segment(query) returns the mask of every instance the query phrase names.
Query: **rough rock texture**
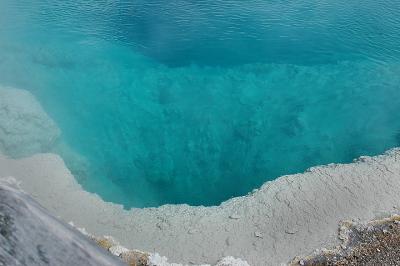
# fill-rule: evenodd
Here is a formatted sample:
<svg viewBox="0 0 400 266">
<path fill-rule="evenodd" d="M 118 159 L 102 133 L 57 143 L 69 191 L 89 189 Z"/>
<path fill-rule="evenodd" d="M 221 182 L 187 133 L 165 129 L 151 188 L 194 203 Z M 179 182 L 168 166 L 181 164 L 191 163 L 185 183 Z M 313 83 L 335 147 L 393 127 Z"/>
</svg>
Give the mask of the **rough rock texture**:
<svg viewBox="0 0 400 266">
<path fill-rule="evenodd" d="M 248 196 L 231 199 L 217 207 L 192 207 L 185 205 L 169 205 L 156 208 L 124 210 L 121 206 L 104 202 L 96 195 L 83 191 L 58 156 L 50 154 L 40 154 L 27 159 L 15 160 L 0 156 L 0 177 L 13 176 L 22 182 L 22 187 L 53 213 L 58 215 L 66 221 L 74 221 L 77 226 L 86 228 L 90 233 L 98 235 L 112 235 L 128 248 L 160 253 L 171 261 L 196 264 L 205 263 L 215 264 L 221 257 L 232 256 L 244 259 L 254 266 L 277 265 L 288 262 L 298 255 L 307 254 L 311 251 L 324 246 L 328 247 L 338 245 L 337 230 L 338 221 L 352 219 L 365 221 L 374 219 L 380 215 L 400 211 L 400 149 L 394 149 L 383 155 L 374 157 L 363 157 L 351 164 L 334 164 L 313 168 L 302 174 L 286 176 L 265 184 L 257 191 Z"/>
<path fill-rule="evenodd" d="M 400 265 L 400 216 L 396 215 L 388 218 L 373 221 L 366 223 L 359 223 L 351 221 L 347 221 L 343 222 L 340 228 L 340 233 L 339 238 L 343 240 L 343 243 L 331 250 L 325 249 L 315 251 L 314 254 L 303 258 L 298 256 L 291 262 L 290 266 L 301 265 L 309 266 L 328 265 L 335 265 L 339 266 L 350 265 L 366 265 Z"/>
<path fill-rule="evenodd" d="M 119 257 L 126 263 L 130 266 L 184 266 L 181 264 L 173 263 L 169 263 L 167 258 L 161 256 L 157 253 L 149 253 L 137 250 L 130 250 L 120 245 L 114 238 L 110 236 L 98 237 L 88 234 L 85 229 L 79 228 L 78 230 L 89 238 L 93 240 L 98 245 L 108 251 L 114 255 Z M 221 259 L 215 266 L 250 266 L 247 262 L 240 259 L 229 256 Z M 197 265 L 200 266 L 212 266 L 207 264 Z M 189 265 L 197 266 L 193 264 Z"/>
<path fill-rule="evenodd" d="M 20 157 L 32 155 L 39 152 L 49 152 L 60 134 L 60 130 L 58 128 L 36 100 L 32 94 L 25 90 L 23 90 L 0 86 L 0 152 L 13 157 Z"/>
<path fill-rule="evenodd" d="M 0 180 L 0 265 L 8 266 L 19 265 L 51 265 L 64 266 L 77 265 L 82 266 L 91 265 L 95 266 L 104 265 L 114 266 L 123 265 L 122 262 L 108 254 L 92 243 L 84 236 L 66 224 L 58 220 L 51 216 L 29 196 L 18 189 L 15 185 L 15 180 L 11 179 L 5 180 Z"/>
<path fill-rule="evenodd" d="M 27 265 L 49 265 L 66 266 L 75 265 L 84 266 L 95 265 L 124 266 L 124 262 L 130 266 L 182 266 L 168 263 L 166 257 L 134 250 L 129 250 L 121 246 L 111 237 L 97 238 L 87 234 L 82 228 L 78 231 L 71 226 L 64 223 L 53 217 L 33 199 L 19 189 L 17 181 L 13 178 L 0 178 L 0 266 Z M 229 257 L 221 260 L 216 266 L 248 266 L 248 264 L 238 259 Z M 105 252 L 101 248 L 109 251 L 110 253 Z"/>
</svg>

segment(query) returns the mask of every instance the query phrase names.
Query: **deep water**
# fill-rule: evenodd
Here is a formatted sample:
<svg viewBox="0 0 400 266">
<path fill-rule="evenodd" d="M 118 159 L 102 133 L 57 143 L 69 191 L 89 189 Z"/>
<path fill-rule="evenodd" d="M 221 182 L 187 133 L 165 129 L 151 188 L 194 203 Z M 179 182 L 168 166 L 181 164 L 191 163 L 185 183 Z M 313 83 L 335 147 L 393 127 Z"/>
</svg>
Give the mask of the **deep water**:
<svg viewBox="0 0 400 266">
<path fill-rule="evenodd" d="M 84 188 L 98 194 L 106 200 L 121 203 L 126 207 L 157 206 L 168 203 L 187 203 L 193 205 L 213 205 L 235 196 L 244 195 L 265 182 L 286 174 L 301 172 L 312 166 L 330 163 L 348 162 L 361 155 L 375 155 L 400 144 L 400 1 L 377 0 L 293 1 L 260 0 L 238 1 L 141 0 L 55 1 L 0 0 L 0 84 L 13 86 L 31 91 L 62 130 L 62 140 L 52 151 L 59 153 Z"/>
</svg>

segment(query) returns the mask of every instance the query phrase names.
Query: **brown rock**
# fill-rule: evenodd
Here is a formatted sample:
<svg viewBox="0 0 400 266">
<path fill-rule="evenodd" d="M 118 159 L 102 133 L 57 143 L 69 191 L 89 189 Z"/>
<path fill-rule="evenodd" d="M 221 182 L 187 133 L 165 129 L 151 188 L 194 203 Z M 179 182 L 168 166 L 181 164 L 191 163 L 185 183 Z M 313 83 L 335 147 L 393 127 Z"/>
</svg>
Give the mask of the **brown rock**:
<svg viewBox="0 0 400 266">
<path fill-rule="evenodd" d="M 132 251 L 124 252 L 120 255 L 120 258 L 130 266 L 147 266 L 149 261 L 149 255 L 150 254 L 142 252 L 133 250 Z"/>
</svg>

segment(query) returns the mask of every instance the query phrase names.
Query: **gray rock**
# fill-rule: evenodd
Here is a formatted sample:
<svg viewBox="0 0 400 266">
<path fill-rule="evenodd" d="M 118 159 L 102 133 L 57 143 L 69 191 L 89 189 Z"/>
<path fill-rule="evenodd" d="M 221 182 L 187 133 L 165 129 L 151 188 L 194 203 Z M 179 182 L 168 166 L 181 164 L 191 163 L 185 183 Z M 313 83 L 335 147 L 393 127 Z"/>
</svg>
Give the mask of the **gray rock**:
<svg viewBox="0 0 400 266">
<path fill-rule="evenodd" d="M 124 265 L 119 259 L 107 253 L 93 243 L 83 235 L 68 225 L 49 215 L 46 210 L 39 205 L 29 196 L 20 190 L 11 179 L 8 181 L 0 181 L 0 266 L 25 265 L 33 266 L 38 265 L 55 265 L 59 266 L 66 265 L 77 265 L 82 266 L 91 265 L 95 266 L 104 265 Z"/>
</svg>

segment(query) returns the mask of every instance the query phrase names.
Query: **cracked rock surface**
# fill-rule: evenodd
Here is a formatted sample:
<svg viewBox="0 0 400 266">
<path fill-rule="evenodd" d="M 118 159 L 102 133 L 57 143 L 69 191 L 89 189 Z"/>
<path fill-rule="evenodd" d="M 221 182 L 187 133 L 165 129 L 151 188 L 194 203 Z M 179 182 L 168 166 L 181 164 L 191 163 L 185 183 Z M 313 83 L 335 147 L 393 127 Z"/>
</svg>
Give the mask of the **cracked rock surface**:
<svg viewBox="0 0 400 266">
<path fill-rule="evenodd" d="M 13 176 L 22 182 L 21 186 L 44 206 L 67 222 L 72 220 L 77 226 L 85 228 L 93 235 L 111 235 L 127 248 L 159 253 L 173 262 L 199 264 L 204 263 L 215 264 L 221 257 L 232 256 L 246 260 L 252 266 L 277 265 L 290 262 L 296 255 L 305 254 L 318 248 L 338 245 L 337 230 L 339 221 L 348 219 L 367 221 L 388 213 L 399 212 L 400 204 L 400 149 L 393 149 L 382 155 L 374 157 L 363 157 L 351 164 L 334 164 L 312 168 L 305 173 L 281 177 L 276 180 L 265 183 L 261 188 L 250 195 L 229 200 L 216 207 L 192 207 L 185 205 L 169 205 L 153 208 L 124 210 L 121 206 L 103 201 L 97 196 L 82 190 L 64 164 L 61 158 L 52 154 L 39 154 L 25 159 L 15 160 L 0 156 L 0 177 Z"/>
</svg>

